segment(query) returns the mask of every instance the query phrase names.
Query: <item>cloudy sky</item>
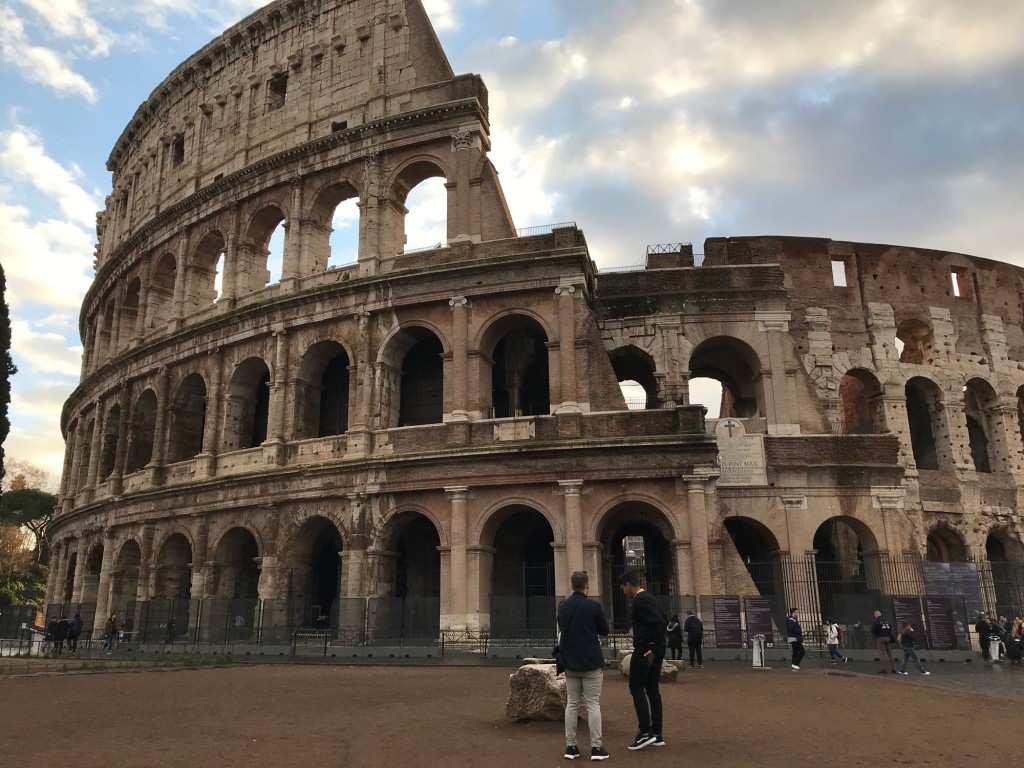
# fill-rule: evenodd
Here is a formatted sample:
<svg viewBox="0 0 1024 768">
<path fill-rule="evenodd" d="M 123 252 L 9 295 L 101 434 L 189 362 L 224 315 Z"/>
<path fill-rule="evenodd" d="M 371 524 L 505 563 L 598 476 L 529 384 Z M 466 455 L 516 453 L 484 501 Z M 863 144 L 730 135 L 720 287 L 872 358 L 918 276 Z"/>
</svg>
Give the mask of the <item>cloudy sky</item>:
<svg viewBox="0 0 1024 768">
<path fill-rule="evenodd" d="M 642 263 L 647 244 L 692 241 L 698 253 L 708 236 L 782 234 L 901 244 L 961 252 L 1024 264 L 1024 3 L 1015 0 L 438 0 L 423 0 L 456 72 L 480 72 L 490 89 L 493 154 L 518 227 L 573 220 L 583 229 L 600 268 Z M 111 184 L 104 160 L 135 109 L 176 65 L 228 26 L 263 4 L 256 0 L 0 0 L 0 260 L 6 272 L 16 365 L 7 454 L 47 468 L 56 484 L 64 454 L 58 415 L 79 374 L 78 307 L 91 279 L 96 215 Z"/>
</svg>

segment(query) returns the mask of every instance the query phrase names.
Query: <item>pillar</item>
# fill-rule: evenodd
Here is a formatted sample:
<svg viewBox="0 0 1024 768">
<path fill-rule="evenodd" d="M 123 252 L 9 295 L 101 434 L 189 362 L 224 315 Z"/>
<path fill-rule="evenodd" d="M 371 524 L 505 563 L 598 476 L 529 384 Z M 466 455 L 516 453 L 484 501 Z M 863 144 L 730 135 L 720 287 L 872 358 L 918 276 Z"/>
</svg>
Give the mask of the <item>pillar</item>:
<svg viewBox="0 0 1024 768">
<path fill-rule="evenodd" d="M 580 413 L 577 390 L 575 332 L 575 306 L 574 297 L 578 292 L 576 286 L 572 284 L 576 278 L 563 279 L 556 289 L 559 336 L 558 346 L 561 393 L 561 403 L 554 412 L 559 413 Z"/>
<path fill-rule="evenodd" d="M 106 619 L 110 612 L 110 601 L 112 586 L 111 574 L 114 557 L 114 537 L 113 530 L 109 529 L 104 532 L 102 564 L 100 570 L 97 594 L 97 601 L 93 631 L 93 639 L 103 639 Z"/>
<path fill-rule="evenodd" d="M 687 474 L 682 477 L 686 487 L 690 526 L 690 539 L 693 581 L 693 592 L 699 602 L 701 596 L 712 594 L 712 578 L 709 548 L 709 528 L 706 496 L 709 485 L 716 476 L 711 467 L 694 467 L 692 474 Z"/>
<path fill-rule="evenodd" d="M 468 333 L 468 301 L 465 297 L 457 296 L 449 300 L 449 305 L 452 309 L 452 368 L 451 373 L 452 389 L 451 414 L 445 421 L 468 421 Z"/>
<path fill-rule="evenodd" d="M 558 483 L 564 496 L 565 534 L 566 567 L 567 575 L 571 575 L 574 571 L 587 570 L 584 558 L 582 522 L 582 500 L 583 480 L 560 480 Z M 559 584 L 559 589 L 565 585 Z"/>
<path fill-rule="evenodd" d="M 447 617 L 442 617 L 442 628 L 452 630 L 467 629 L 467 579 L 468 573 L 467 564 L 467 512 L 469 492 L 466 486 L 445 487 L 451 505 L 450 574 L 449 590 L 450 594 L 451 612 Z"/>
</svg>

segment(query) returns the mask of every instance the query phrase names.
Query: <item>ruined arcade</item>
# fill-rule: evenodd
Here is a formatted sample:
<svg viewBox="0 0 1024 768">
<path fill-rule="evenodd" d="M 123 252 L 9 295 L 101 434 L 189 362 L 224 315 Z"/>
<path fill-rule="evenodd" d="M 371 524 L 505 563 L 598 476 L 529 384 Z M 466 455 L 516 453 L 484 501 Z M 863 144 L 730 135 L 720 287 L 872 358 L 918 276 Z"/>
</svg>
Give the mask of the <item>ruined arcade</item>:
<svg viewBox="0 0 1024 768">
<path fill-rule="evenodd" d="M 775 613 L 789 603 L 848 622 L 883 596 L 950 594 L 963 621 L 974 604 L 1002 612 L 1024 608 L 1024 532 L 1018 515 L 1024 486 L 1024 273 L 1009 265 L 959 254 L 797 237 L 712 238 L 699 259 L 686 244 L 648 248 L 646 268 L 602 272 L 590 258 L 583 232 L 572 223 L 517 230 L 490 160 L 487 89 L 479 76 L 454 74 L 418 0 L 278 0 L 243 20 L 180 65 L 139 108 L 110 153 L 113 188 L 98 219 L 96 278 L 82 306 L 83 378 L 62 412 L 66 450 L 47 603 L 80 605 L 96 621 L 115 609 L 138 632 L 156 622 L 166 638 L 281 637 L 307 626 L 347 637 L 435 637 L 441 632 L 547 637 L 571 571 L 584 570 L 620 628 L 627 617 L 612 585 L 625 568 L 642 569 L 652 589 L 681 609 L 721 595 L 770 598 Z M 406 251 L 408 193 L 427 179 L 442 179 L 447 196 L 447 243 Z M 358 205 L 359 254 L 353 264 L 332 263 L 330 236 L 338 205 Z M 695 379 L 717 380 L 723 391 L 717 419 L 690 396 Z M 269 238 L 283 224 L 285 249 L 279 280 L 268 271 Z M 942 567 L 977 580 L 977 597 L 950 578 L 942 593 Z M 620 382 L 642 386 L 644 402 L 627 404 Z"/>
</svg>

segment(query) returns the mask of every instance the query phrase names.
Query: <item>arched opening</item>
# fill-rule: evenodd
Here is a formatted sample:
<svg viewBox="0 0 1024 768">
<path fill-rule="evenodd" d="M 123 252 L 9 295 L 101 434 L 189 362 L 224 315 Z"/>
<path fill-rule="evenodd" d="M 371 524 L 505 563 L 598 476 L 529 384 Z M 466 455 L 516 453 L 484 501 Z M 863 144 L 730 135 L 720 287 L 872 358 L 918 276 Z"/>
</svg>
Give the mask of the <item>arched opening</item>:
<svg viewBox="0 0 1024 768">
<path fill-rule="evenodd" d="M 677 604 L 671 542 L 675 536 L 665 516 L 655 508 L 643 503 L 625 503 L 612 510 L 602 528 L 599 539 L 604 547 L 601 590 L 606 599 L 610 598 L 612 610 L 609 619 L 615 631 L 627 631 L 629 626 L 630 603 L 618 587 L 620 577 L 627 572 L 635 572 L 642 578 L 645 587 L 658 599 L 667 615 L 679 614 L 683 606 Z"/>
<path fill-rule="evenodd" d="M 723 387 L 721 382 L 712 378 L 698 376 L 688 378 L 689 405 L 703 405 L 707 410 L 706 418 L 717 419 L 721 417 L 721 410 L 723 395 Z"/>
<path fill-rule="evenodd" d="M 171 318 L 173 310 L 173 299 L 177 268 L 177 262 L 173 254 L 165 253 L 158 259 L 150 277 L 150 284 L 147 296 L 147 305 L 144 309 L 148 314 L 148 319 L 146 325 L 149 329 L 164 329 Z"/>
<path fill-rule="evenodd" d="M 492 362 L 491 375 L 491 418 L 501 418 L 524 416 L 547 415 L 551 412 L 547 336 L 538 323 L 531 318 L 523 316 L 506 316 L 494 324 L 484 337 L 484 351 L 488 353 Z"/>
<path fill-rule="evenodd" d="M 494 548 L 491 576 L 490 626 L 492 636 L 523 638 L 551 636 L 557 603 L 554 580 L 553 532 L 546 518 L 540 513 L 528 507 L 516 506 L 501 511 L 491 522 L 485 534 Z M 494 531 L 493 538 L 488 535 L 492 527 Z"/>
<path fill-rule="evenodd" d="M 85 488 L 88 482 L 88 471 L 91 459 L 91 448 L 95 426 L 95 420 L 91 419 L 86 425 L 85 429 L 81 435 L 81 442 L 79 446 L 79 461 L 76 491 Z"/>
<path fill-rule="evenodd" d="M 380 373 L 384 380 L 380 388 L 382 423 L 383 428 L 441 423 L 443 419 L 443 346 L 439 339 L 429 330 L 419 327 L 411 327 L 401 331 L 392 338 L 385 353 Z"/>
<path fill-rule="evenodd" d="M 723 418 L 730 417 L 740 419 L 761 417 L 765 413 L 763 401 L 764 397 L 761 375 L 761 366 L 758 356 L 750 346 L 740 340 L 729 337 L 715 337 L 701 342 L 692 352 L 689 363 L 691 378 L 708 378 L 718 382 L 722 389 L 719 417 Z M 691 388 L 690 403 L 694 404 L 694 393 Z"/>
<path fill-rule="evenodd" d="M 67 558 L 67 564 L 61 598 L 61 603 L 70 603 L 73 599 L 74 585 L 77 566 L 78 568 L 78 557 L 77 552 L 71 552 Z"/>
<path fill-rule="evenodd" d="M 127 448 L 126 473 L 132 473 L 142 470 L 153 458 L 154 439 L 157 410 L 158 405 L 156 395 L 151 389 L 147 389 L 137 399 L 131 413 L 129 427 L 129 439 Z"/>
<path fill-rule="evenodd" d="M 884 412 L 881 400 L 882 390 L 877 378 L 871 372 L 861 369 L 852 369 L 845 374 L 840 382 L 839 393 L 843 434 L 872 434 L 884 432 Z"/>
<path fill-rule="evenodd" d="M 85 571 L 82 583 L 82 591 L 81 602 L 83 610 L 82 618 L 90 625 L 84 628 L 83 635 L 88 637 L 91 630 L 92 618 L 86 616 L 85 609 L 86 605 L 92 606 L 89 611 L 91 617 L 95 617 L 95 606 L 98 596 L 98 588 L 104 550 L 103 544 L 95 544 L 89 549 L 84 562 Z"/>
<path fill-rule="evenodd" d="M 331 341 L 323 341 L 312 346 L 303 358 L 299 378 L 296 383 L 297 391 L 296 405 L 297 409 L 296 427 L 299 438 L 322 437 L 345 434 L 348 427 L 349 394 L 350 382 L 349 370 L 350 362 L 347 352 L 341 344 Z"/>
<path fill-rule="evenodd" d="M 103 314 L 101 332 L 99 341 L 102 354 L 98 356 L 98 361 L 102 363 L 104 361 L 115 354 L 117 345 L 115 320 L 116 310 L 116 301 L 112 298 L 107 301 Z"/>
<path fill-rule="evenodd" d="M 988 602 L 994 605 L 996 615 L 1003 616 L 1019 615 L 1024 608 L 1024 545 L 1011 531 L 1004 527 L 991 530 L 985 541 L 986 557 L 991 573 L 991 592 L 988 597 Z"/>
<path fill-rule="evenodd" d="M 226 243 L 221 232 L 214 230 L 205 234 L 198 244 L 193 254 L 191 266 L 186 273 L 186 283 L 185 310 L 186 314 L 206 309 L 214 303 L 219 296 L 218 282 L 219 268 L 225 253 Z"/>
<path fill-rule="evenodd" d="M 413 512 L 404 512 L 390 520 L 384 534 L 385 550 L 381 564 L 381 578 L 382 592 L 387 595 L 386 610 L 381 610 L 378 616 L 378 631 L 388 637 L 433 639 L 437 637 L 440 629 L 440 585 L 441 581 L 440 540 L 438 532 L 432 521 L 424 515 Z"/>
<path fill-rule="evenodd" d="M 938 413 L 942 408 L 941 393 L 937 386 L 929 380 L 919 377 L 914 377 L 907 381 L 905 388 L 907 415 L 914 460 L 918 470 L 934 470 L 940 468 L 939 454 L 937 449 L 936 436 L 938 429 Z"/>
<path fill-rule="evenodd" d="M 320 191 L 310 209 L 308 222 L 304 222 L 305 252 L 300 270 L 303 276 L 319 274 L 326 270 L 356 263 L 358 259 L 361 211 L 358 190 L 349 182 L 337 182 L 329 185 Z"/>
<path fill-rule="evenodd" d="M 136 597 L 138 592 L 141 560 L 141 551 L 136 541 L 128 541 L 122 547 L 115 559 L 114 566 L 111 576 L 111 591 L 110 610 L 117 613 L 119 623 L 125 632 L 130 633 L 135 630 Z M 105 620 L 106 616 L 99 619 Z"/>
<path fill-rule="evenodd" d="M 341 588 L 341 561 L 343 545 L 342 536 L 334 523 L 323 517 L 313 517 L 304 522 L 289 545 L 286 557 L 289 570 L 290 593 L 296 614 L 293 620 L 300 626 L 335 631 L 339 628 Z"/>
<path fill-rule="evenodd" d="M 783 626 L 786 614 L 785 593 L 779 559 L 779 547 L 776 537 L 762 524 L 749 518 L 739 517 L 725 518 L 724 526 L 727 536 L 723 544 L 726 593 L 772 598 L 772 612 L 778 626 Z"/>
<path fill-rule="evenodd" d="M 213 642 L 252 639 L 259 603 L 259 549 L 254 534 L 245 528 L 235 527 L 227 531 L 218 543 L 214 552 L 214 563 L 211 594 L 213 598 L 204 605 L 204 625 L 206 638 Z"/>
<path fill-rule="evenodd" d="M 101 439 L 101 451 L 99 467 L 99 479 L 103 481 L 110 477 L 115 469 L 116 459 L 116 453 L 119 436 L 121 411 L 120 406 L 115 404 L 108 411 L 103 421 L 103 435 Z"/>
<path fill-rule="evenodd" d="M 170 536 L 163 544 L 157 557 L 153 596 L 156 598 L 188 600 L 191 596 L 192 572 L 192 549 L 188 540 L 181 532 Z"/>
<path fill-rule="evenodd" d="M 900 351 L 900 362 L 911 364 L 931 364 L 934 359 L 934 340 L 931 329 L 927 324 L 917 319 L 907 319 L 900 323 L 897 329 L 896 339 L 899 343 L 896 348 Z M 902 345 L 902 349 L 898 348 Z"/>
<path fill-rule="evenodd" d="M 267 244 L 267 273 L 265 285 L 277 284 L 281 281 L 284 263 L 286 228 L 283 220 L 274 230 Z"/>
<path fill-rule="evenodd" d="M 946 526 L 940 526 L 935 528 L 928 534 L 926 544 L 926 560 L 933 562 L 947 563 L 956 562 L 967 562 L 966 546 L 962 537 L 954 530 Z"/>
<path fill-rule="evenodd" d="M 996 468 L 1002 468 L 1004 461 L 997 448 L 1000 431 L 998 416 L 995 411 L 998 401 L 995 391 L 989 383 L 981 379 L 973 378 L 964 386 L 964 413 L 967 425 L 970 452 L 977 472 L 990 473 Z"/>
<path fill-rule="evenodd" d="M 650 355 L 632 345 L 627 347 L 615 350 L 610 354 L 611 364 L 629 410 L 657 409 L 660 404 L 657 382 L 655 378 L 655 364 Z"/>
<path fill-rule="evenodd" d="M 271 204 L 259 209 L 251 219 L 244 238 L 240 242 L 238 248 L 239 269 L 236 278 L 237 295 L 241 296 L 260 290 L 266 286 L 280 281 L 283 267 L 285 243 L 286 223 L 284 212 L 277 205 Z"/>
<path fill-rule="evenodd" d="M 206 401 L 207 391 L 205 383 L 201 375 L 196 372 L 186 377 L 179 386 L 173 400 L 170 416 L 168 454 L 168 461 L 173 463 L 193 458 L 202 452 L 206 417 Z"/>
<path fill-rule="evenodd" d="M 448 194 L 444 178 L 433 177 L 417 183 L 408 193 L 403 202 L 406 210 L 404 224 L 406 251 L 445 246 L 448 240 Z M 432 165 L 421 163 L 421 167 L 433 175 L 437 172 Z"/>
<path fill-rule="evenodd" d="M 120 309 L 118 335 L 119 347 L 125 347 L 134 334 L 138 315 L 140 298 L 141 284 L 140 279 L 136 276 L 128 282 Z"/>
<path fill-rule="evenodd" d="M 249 358 L 238 365 L 229 384 L 225 406 L 224 451 L 230 451 L 257 447 L 267 440 L 268 428 L 270 389 L 270 370 L 261 358 Z"/>
<path fill-rule="evenodd" d="M 882 584 L 877 557 L 877 543 L 869 528 L 856 519 L 846 517 L 833 517 L 821 524 L 815 532 L 813 544 L 816 551 L 815 572 L 821 614 L 840 624 L 853 624 L 869 616 L 878 608 Z M 812 617 L 817 624 L 821 617 Z"/>
</svg>

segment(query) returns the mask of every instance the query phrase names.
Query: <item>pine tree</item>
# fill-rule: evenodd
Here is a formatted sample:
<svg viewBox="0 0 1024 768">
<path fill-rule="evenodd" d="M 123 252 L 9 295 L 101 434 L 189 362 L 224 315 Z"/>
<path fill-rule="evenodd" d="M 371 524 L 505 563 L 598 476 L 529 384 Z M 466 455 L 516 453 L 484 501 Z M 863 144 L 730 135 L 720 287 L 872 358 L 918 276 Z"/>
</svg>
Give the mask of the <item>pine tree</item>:
<svg viewBox="0 0 1024 768">
<path fill-rule="evenodd" d="M 0 266 L 0 480 L 4 475 L 4 454 L 3 445 L 9 432 L 10 425 L 8 414 L 8 408 L 10 401 L 10 377 L 17 372 L 10 355 L 11 337 L 11 331 L 7 304 L 5 299 L 6 281 L 2 266 Z"/>
</svg>

